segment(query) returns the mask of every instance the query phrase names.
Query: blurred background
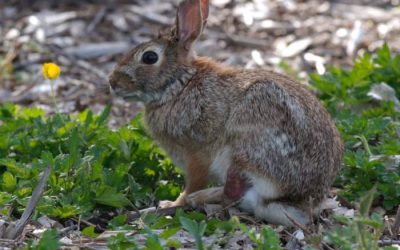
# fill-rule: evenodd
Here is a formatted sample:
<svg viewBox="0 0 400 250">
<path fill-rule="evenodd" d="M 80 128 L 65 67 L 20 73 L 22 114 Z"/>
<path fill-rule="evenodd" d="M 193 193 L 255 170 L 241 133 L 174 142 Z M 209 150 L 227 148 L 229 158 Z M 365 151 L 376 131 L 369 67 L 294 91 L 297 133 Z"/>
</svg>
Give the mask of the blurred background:
<svg viewBox="0 0 400 250">
<path fill-rule="evenodd" d="M 0 102 L 12 102 L 24 105 L 40 107 L 51 113 L 55 110 L 50 99 L 50 84 L 42 79 L 41 70 L 42 63 L 51 61 L 60 65 L 62 69 L 61 77 L 54 83 L 61 112 L 73 113 L 88 108 L 98 112 L 107 104 L 113 102 L 111 124 L 117 126 L 131 119 L 142 108 L 138 103 L 127 103 L 119 99 L 112 99 L 107 92 L 107 77 L 120 56 L 137 44 L 152 38 L 160 30 L 166 29 L 173 23 L 178 0 L 88 1 L 75 1 L 71 0 L 59 1 L 0 1 Z M 265 68 L 283 72 L 306 83 L 308 73 L 313 72 L 323 74 L 328 67 L 337 66 L 348 68 L 359 53 L 375 51 L 386 41 L 394 53 L 400 52 L 400 0 L 346 0 L 324 1 L 276 0 L 210 0 L 211 8 L 207 27 L 199 42 L 195 46 L 199 55 L 210 56 L 226 64 L 237 65 L 249 68 Z"/>
</svg>

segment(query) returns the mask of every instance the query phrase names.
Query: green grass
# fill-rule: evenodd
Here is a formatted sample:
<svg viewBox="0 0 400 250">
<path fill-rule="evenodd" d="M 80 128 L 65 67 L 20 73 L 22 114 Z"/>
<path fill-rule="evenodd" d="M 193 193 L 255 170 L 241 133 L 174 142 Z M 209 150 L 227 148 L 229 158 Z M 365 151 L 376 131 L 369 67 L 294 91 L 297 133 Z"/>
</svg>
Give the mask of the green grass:
<svg viewBox="0 0 400 250">
<path fill-rule="evenodd" d="M 345 143 L 346 150 L 343 169 L 336 183 L 341 189 L 341 194 L 350 201 L 358 199 L 377 184 L 377 195 L 384 207 L 389 210 L 400 204 L 400 164 L 389 164 L 388 157 L 400 155 L 400 113 L 395 110 L 394 102 L 388 100 L 375 104 L 367 94 L 373 85 L 383 82 L 394 88 L 398 99 L 400 95 L 400 55 L 392 56 L 388 47 L 384 45 L 374 57 L 367 54 L 357 60 L 353 68 L 348 71 L 337 68 L 330 69 L 328 73 L 322 76 L 311 74 L 312 85 L 319 93 L 327 108 L 335 120 Z M 377 160 L 372 160 L 371 156 L 384 156 Z"/>
<path fill-rule="evenodd" d="M 13 210 L 11 217 L 18 219 L 39 179 L 39 174 L 49 165 L 52 169 L 47 187 L 33 217 L 44 215 L 60 220 L 80 216 L 85 219 L 93 219 L 95 213 L 98 217 L 117 210 L 121 214 L 108 221 L 108 229 L 134 230 L 146 234 L 146 249 L 162 249 L 166 247 L 181 247 L 181 243 L 170 238 L 178 231 L 184 228 L 195 240 L 197 249 L 210 248 L 202 240 L 202 236 L 212 235 L 229 236 L 238 230 L 244 232 L 258 249 L 281 249 L 279 237 L 272 228 L 266 226 L 256 229 L 241 223 L 235 217 L 228 221 L 211 218 L 197 212 L 185 213 L 181 210 L 171 217 L 148 215 L 142 217 L 139 224 L 126 225 L 124 212 L 154 205 L 159 200 L 176 198 L 182 188 L 183 178 L 171 161 L 152 141 L 146 134 L 139 115 L 131 123 L 116 130 L 111 129 L 106 125 L 110 107 L 97 116 L 88 110 L 76 115 L 56 115 L 47 117 L 42 109 L 24 108 L 9 103 L 0 105 L 0 207 L 11 206 Z M 378 249 L 377 241 L 383 231 L 382 214 L 369 214 L 372 204 L 384 207 L 390 214 L 400 202 L 400 165 L 389 161 L 390 157 L 400 155 L 400 115 L 392 101 L 374 102 L 367 94 L 373 85 L 384 82 L 392 87 L 400 98 L 400 55 L 392 56 L 386 44 L 374 56 L 366 54 L 357 60 L 351 71 L 333 67 L 323 76 L 315 74 L 310 75 L 312 88 L 316 91 L 335 121 L 345 142 L 346 152 L 343 168 L 334 185 L 340 189 L 339 195 L 351 202 L 360 202 L 360 214 L 353 219 L 337 218 L 339 226 L 309 235 L 306 239 L 310 249 L 318 248 L 323 241 L 334 247 L 345 249 Z M 113 249 L 140 249 L 133 237 L 119 234 L 109 239 L 109 247 Z M 45 246 L 59 246 L 57 232 L 49 230 L 39 242 L 29 244 L 26 249 L 50 249 Z M 86 227 L 81 234 L 90 237 L 97 237 L 94 227 Z M 158 235 L 152 231 L 163 228 L 164 232 Z M 5 214 L 10 210 L 2 209 L 1 213 Z"/>
<path fill-rule="evenodd" d="M 52 166 L 52 172 L 48 182 L 48 186 L 35 212 L 57 218 L 67 218 L 78 215 L 89 216 L 95 209 L 101 212 L 106 212 L 111 209 L 124 207 L 131 210 L 135 207 L 142 207 L 151 205 L 152 201 L 162 199 L 171 199 L 179 194 L 182 178 L 170 161 L 159 148 L 155 146 L 145 133 L 138 117 L 129 124 L 115 131 L 105 126 L 110 108 L 105 109 L 98 117 L 90 111 L 86 111 L 76 116 L 58 115 L 46 118 L 42 110 L 34 108 L 21 108 L 12 104 L 0 105 L 0 172 L 2 181 L 0 187 L 0 206 L 10 204 L 16 209 L 15 214 L 16 218 L 23 209 L 33 189 L 37 183 L 41 172 L 48 166 Z"/>
</svg>

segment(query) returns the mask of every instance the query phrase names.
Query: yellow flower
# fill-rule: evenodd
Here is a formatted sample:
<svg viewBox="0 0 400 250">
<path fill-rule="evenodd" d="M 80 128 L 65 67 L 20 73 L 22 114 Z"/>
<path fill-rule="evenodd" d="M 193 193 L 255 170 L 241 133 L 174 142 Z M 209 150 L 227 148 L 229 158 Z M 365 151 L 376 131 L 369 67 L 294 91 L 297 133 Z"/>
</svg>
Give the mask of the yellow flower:
<svg viewBox="0 0 400 250">
<path fill-rule="evenodd" d="M 42 67 L 42 71 L 44 78 L 53 80 L 59 77 L 61 70 L 59 66 L 57 64 L 53 63 L 44 63 Z"/>
</svg>

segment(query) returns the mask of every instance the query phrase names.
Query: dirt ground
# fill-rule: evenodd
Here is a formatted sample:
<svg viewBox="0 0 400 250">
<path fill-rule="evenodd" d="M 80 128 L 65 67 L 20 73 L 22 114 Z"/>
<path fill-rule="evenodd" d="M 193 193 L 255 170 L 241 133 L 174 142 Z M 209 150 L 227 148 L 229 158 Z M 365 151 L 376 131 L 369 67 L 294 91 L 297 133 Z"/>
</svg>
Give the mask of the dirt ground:
<svg viewBox="0 0 400 250">
<path fill-rule="evenodd" d="M 0 1 L 0 102 L 10 101 L 18 104 L 42 107 L 50 113 L 54 111 L 50 96 L 50 85 L 41 76 L 41 64 L 50 61 L 58 63 L 62 68 L 62 76 L 56 81 L 55 88 L 61 112 L 73 113 L 88 108 L 99 112 L 108 103 L 113 103 L 111 124 L 117 126 L 128 121 L 142 108 L 139 103 L 128 103 L 110 96 L 108 92 L 107 76 L 112 70 L 119 57 L 137 44 L 152 38 L 160 30 L 165 29 L 173 23 L 178 0 L 158 1 L 154 0 L 118 1 L 40 1 Z M 198 54 L 212 57 L 227 64 L 242 66 L 248 68 L 266 68 L 285 72 L 300 78 L 303 82 L 307 82 L 307 73 L 316 72 L 323 74 L 329 66 L 349 67 L 356 56 L 365 51 L 373 52 L 386 41 L 394 52 L 400 52 L 400 15 L 399 0 L 340 0 L 332 1 L 256 0 L 211 0 L 210 15 L 208 25 L 196 47 Z"/>
</svg>

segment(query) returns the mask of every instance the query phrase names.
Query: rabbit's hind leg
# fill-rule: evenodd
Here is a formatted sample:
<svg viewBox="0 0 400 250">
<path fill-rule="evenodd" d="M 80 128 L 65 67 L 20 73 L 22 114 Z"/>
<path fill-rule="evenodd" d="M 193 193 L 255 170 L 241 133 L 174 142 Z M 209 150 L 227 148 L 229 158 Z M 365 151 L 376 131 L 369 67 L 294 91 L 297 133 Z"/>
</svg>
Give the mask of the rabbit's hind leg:
<svg viewBox="0 0 400 250">
<path fill-rule="evenodd" d="M 233 167 L 229 167 L 226 173 L 225 183 L 223 187 L 215 187 L 201 190 L 191 194 L 186 199 L 187 203 L 193 206 L 199 205 L 207 203 L 221 203 L 225 205 L 229 205 L 240 200 L 248 189 L 251 187 L 248 179 L 244 173 L 238 169 Z"/>
</svg>

